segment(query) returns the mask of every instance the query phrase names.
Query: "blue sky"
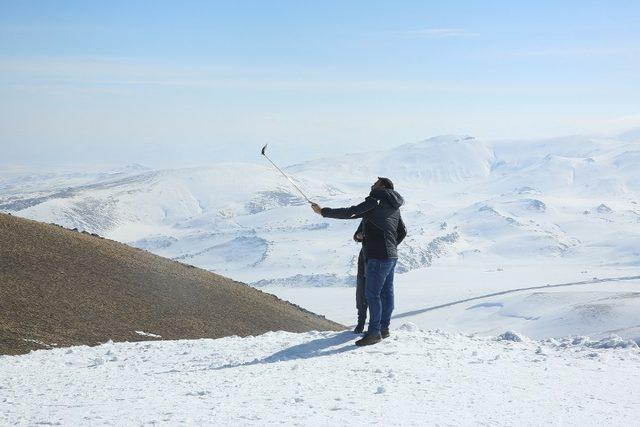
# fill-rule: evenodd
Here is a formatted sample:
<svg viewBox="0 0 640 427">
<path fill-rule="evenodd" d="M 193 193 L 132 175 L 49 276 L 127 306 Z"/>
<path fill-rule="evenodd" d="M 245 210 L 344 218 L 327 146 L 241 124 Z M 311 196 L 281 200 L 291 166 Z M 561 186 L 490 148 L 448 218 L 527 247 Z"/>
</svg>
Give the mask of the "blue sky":
<svg viewBox="0 0 640 427">
<path fill-rule="evenodd" d="M 486 138 L 532 138 L 570 134 L 610 134 L 640 125 L 640 25 L 639 1 L 484 2 L 372 1 L 125 1 L 94 2 L 74 1 L 0 1 L 0 164 L 142 163 L 154 167 L 198 165 L 221 161 L 261 161 L 256 155 L 261 145 L 270 142 L 274 157 L 284 163 L 340 153 L 386 148 L 440 134 L 461 133 Z"/>
</svg>

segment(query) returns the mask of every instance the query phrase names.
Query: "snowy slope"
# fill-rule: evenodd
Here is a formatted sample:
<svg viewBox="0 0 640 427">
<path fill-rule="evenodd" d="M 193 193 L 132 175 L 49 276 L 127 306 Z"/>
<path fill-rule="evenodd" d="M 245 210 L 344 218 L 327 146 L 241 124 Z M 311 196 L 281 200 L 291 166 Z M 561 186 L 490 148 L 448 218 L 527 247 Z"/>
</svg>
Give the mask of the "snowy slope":
<svg viewBox="0 0 640 427">
<path fill-rule="evenodd" d="M 488 145 L 470 136 L 459 136 L 452 135 L 435 137 L 418 143 L 405 144 L 386 151 L 378 152 L 351 154 L 338 158 L 327 158 L 290 166 L 287 170 L 290 174 L 309 176 L 325 181 L 328 177 L 344 185 L 352 184 L 358 190 L 363 182 L 373 182 L 378 175 L 396 178 L 405 184 L 414 183 L 421 186 L 430 185 L 448 185 L 462 182 L 482 180 L 488 177 L 492 165 L 495 161 L 494 154 Z"/>
<path fill-rule="evenodd" d="M 508 341 L 519 337 L 512 334 L 489 338 L 420 330 L 408 323 L 392 333 L 392 337 L 375 346 L 359 348 L 353 345 L 353 333 L 314 332 L 303 334 L 277 332 L 249 338 L 230 337 L 216 340 L 138 342 L 38 351 L 22 356 L 0 357 L 0 424 L 39 424 L 94 425 L 116 421 L 120 424 L 267 425 L 284 423 L 290 425 L 544 425 L 634 425 L 640 415 L 640 390 L 635 372 L 640 369 L 640 353 L 636 344 L 612 336 L 595 342 L 580 337 L 559 341 Z"/>
</svg>

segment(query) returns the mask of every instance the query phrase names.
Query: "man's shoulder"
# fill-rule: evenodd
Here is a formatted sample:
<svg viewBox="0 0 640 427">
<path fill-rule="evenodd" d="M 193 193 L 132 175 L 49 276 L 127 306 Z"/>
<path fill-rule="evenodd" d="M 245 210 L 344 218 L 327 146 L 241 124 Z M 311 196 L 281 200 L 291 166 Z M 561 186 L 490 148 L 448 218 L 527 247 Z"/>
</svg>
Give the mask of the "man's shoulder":
<svg viewBox="0 0 640 427">
<path fill-rule="evenodd" d="M 385 200 L 386 195 L 384 191 L 383 190 L 375 189 L 376 190 L 372 190 L 366 198 L 365 200 L 369 201 L 374 202 L 378 205 L 380 205 L 381 201 Z"/>
</svg>

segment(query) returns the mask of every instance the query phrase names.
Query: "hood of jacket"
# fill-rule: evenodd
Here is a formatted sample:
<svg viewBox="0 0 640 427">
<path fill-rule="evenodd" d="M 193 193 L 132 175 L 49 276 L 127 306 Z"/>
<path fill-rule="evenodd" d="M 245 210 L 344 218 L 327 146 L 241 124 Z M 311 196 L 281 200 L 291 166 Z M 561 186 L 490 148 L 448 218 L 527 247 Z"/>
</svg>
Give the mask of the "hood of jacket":
<svg viewBox="0 0 640 427">
<path fill-rule="evenodd" d="M 370 196 L 371 196 L 381 201 L 385 201 L 389 204 L 396 209 L 404 204 L 404 199 L 399 193 L 394 190 L 389 189 L 385 188 L 379 188 L 371 191 Z"/>
</svg>

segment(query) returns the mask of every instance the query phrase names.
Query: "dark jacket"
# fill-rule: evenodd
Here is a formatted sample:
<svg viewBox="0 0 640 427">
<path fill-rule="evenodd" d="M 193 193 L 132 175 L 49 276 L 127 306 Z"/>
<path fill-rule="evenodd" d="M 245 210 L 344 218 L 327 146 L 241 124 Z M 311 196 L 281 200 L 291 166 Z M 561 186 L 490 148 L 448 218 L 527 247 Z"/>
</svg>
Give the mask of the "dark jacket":
<svg viewBox="0 0 640 427">
<path fill-rule="evenodd" d="M 366 199 L 360 204 L 346 208 L 333 209 L 324 207 L 321 212 L 323 217 L 342 219 L 354 219 L 361 218 L 362 231 L 364 236 L 363 245 L 367 259 L 384 259 L 397 258 L 397 245 L 406 237 L 406 228 L 402 220 L 399 209 L 404 203 L 402 196 L 394 190 L 383 188 L 373 189 Z"/>
</svg>

